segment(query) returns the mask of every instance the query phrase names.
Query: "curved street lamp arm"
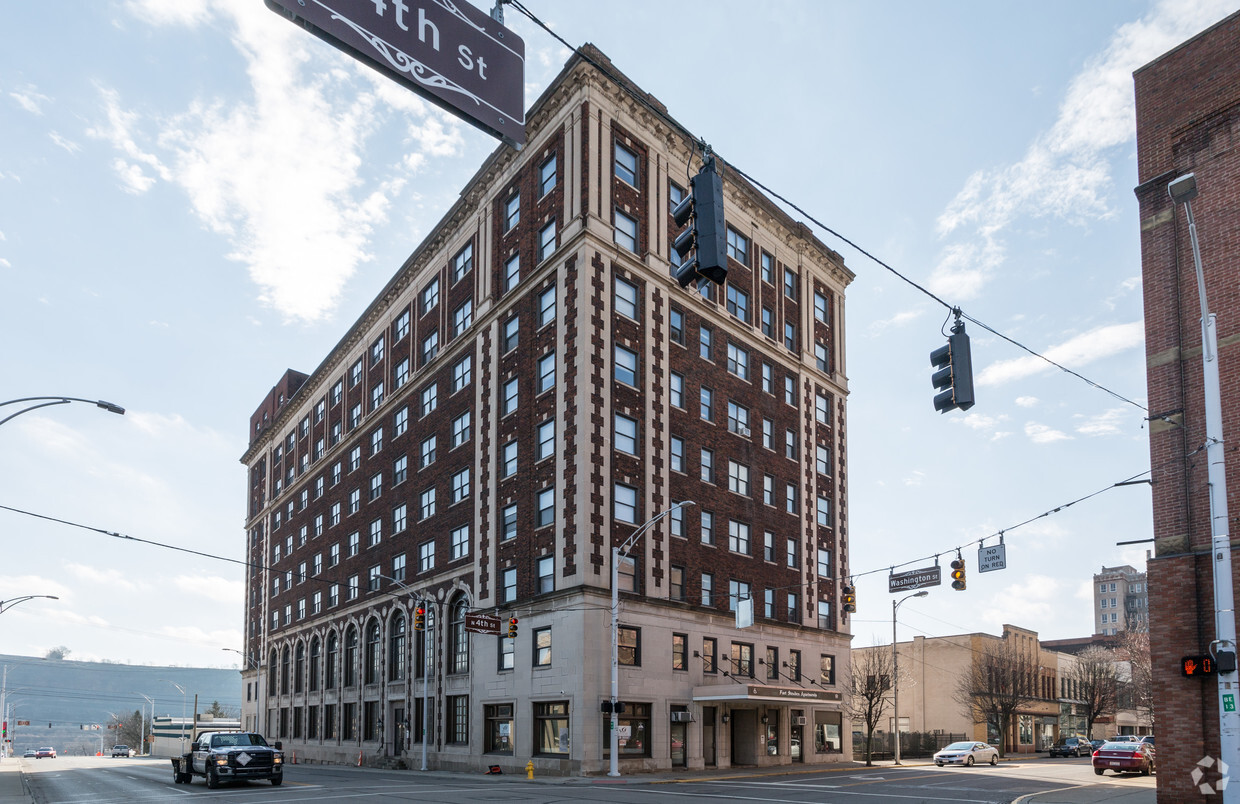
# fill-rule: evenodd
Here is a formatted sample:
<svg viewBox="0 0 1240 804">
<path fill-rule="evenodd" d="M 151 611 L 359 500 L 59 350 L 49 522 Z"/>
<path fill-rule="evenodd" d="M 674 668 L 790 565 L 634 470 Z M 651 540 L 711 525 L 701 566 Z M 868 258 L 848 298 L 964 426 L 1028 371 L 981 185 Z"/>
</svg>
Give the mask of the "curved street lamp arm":
<svg viewBox="0 0 1240 804">
<path fill-rule="evenodd" d="M 695 505 L 696 501 L 687 500 L 676 504 L 652 518 L 638 528 L 618 549 L 620 554 L 627 557 L 629 551 L 634 545 L 637 539 L 647 530 L 660 520 L 674 511 L 686 506 Z"/>
<path fill-rule="evenodd" d="M 12 607 L 26 601 L 33 599 L 42 598 L 58 600 L 58 596 L 50 595 L 29 595 L 7 600 L 0 600 L 0 614 Z"/>
<path fill-rule="evenodd" d="M 27 402 L 36 402 L 40 403 L 22 409 L 0 420 L 1 425 L 24 413 L 44 407 L 65 404 L 72 402 L 82 402 L 95 405 L 103 410 L 121 415 L 125 414 L 125 410 L 122 406 L 103 400 L 93 400 L 63 396 L 44 396 L 17 399 L 0 402 L 0 407 Z"/>
</svg>

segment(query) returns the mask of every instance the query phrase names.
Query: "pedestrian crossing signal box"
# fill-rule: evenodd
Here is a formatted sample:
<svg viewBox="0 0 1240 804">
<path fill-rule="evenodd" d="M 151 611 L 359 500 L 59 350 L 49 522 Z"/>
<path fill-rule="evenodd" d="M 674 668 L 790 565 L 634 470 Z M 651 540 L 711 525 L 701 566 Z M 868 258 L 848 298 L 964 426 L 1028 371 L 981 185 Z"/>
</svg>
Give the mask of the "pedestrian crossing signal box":
<svg viewBox="0 0 1240 804">
<path fill-rule="evenodd" d="M 1196 677 L 1212 675 L 1215 673 L 1215 664 L 1213 658 L 1208 655 L 1199 655 L 1195 656 L 1186 656 L 1181 659 L 1181 671 L 1183 676 L 1188 677 Z"/>
</svg>

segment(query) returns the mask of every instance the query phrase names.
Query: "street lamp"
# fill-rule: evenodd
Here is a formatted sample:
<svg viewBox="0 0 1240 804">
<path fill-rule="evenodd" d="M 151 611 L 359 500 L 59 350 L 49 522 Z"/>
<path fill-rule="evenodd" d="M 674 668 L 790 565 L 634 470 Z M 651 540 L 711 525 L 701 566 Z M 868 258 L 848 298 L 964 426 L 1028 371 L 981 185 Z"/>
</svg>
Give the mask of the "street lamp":
<svg viewBox="0 0 1240 804">
<path fill-rule="evenodd" d="M 58 600 L 58 596 L 50 595 L 29 595 L 7 600 L 0 600 L 0 614 L 12 607 L 28 600 L 39 598 Z"/>
<path fill-rule="evenodd" d="M 224 647 L 222 650 L 236 653 L 241 656 L 246 663 L 247 668 L 251 668 L 255 670 L 256 674 L 256 687 L 259 692 L 262 684 L 261 673 L 261 664 L 252 658 L 248 652 L 244 652 L 238 649 Z M 263 707 L 261 705 L 257 705 L 255 719 L 255 731 L 262 734 L 262 719 L 261 719 Z M 255 698 L 256 704 L 259 704 L 259 697 L 256 693 Z"/>
<path fill-rule="evenodd" d="M 432 660 L 424 671 L 422 729 L 421 771 L 428 771 L 427 758 L 428 736 L 429 689 L 430 677 L 435 661 L 436 644 L 429 627 L 423 633 L 425 639 L 431 639 Z M 425 590 L 417 591 L 401 581 L 385 575 L 378 575 L 380 579 L 396 584 L 403 590 L 409 592 L 411 600 L 421 601 L 427 604 L 432 629 L 437 620 L 434 612 L 436 601 Z M 408 627 L 410 645 L 416 648 L 415 629 Z M 411 662 L 406 673 L 411 682 L 413 667 Z M 384 751 L 386 756 L 386 735 L 383 733 Z M 411 696 L 413 688 L 409 686 L 407 695 Z M 382 718 L 380 718 L 380 728 L 382 729 Z"/>
<path fill-rule="evenodd" d="M 619 744 L 618 731 L 618 718 L 616 707 L 619 695 L 618 668 L 619 653 L 618 638 L 618 621 L 619 605 L 618 570 L 620 557 L 628 558 L 630 551 L 644 532 L 665 516 L 685 506 L 696 505 L 695 501 L 688 500 L 676 504 L 652 518 L 637 528 L 620 547 L 612 546 L 611 565 L 611 683 L 610 759 L 608 777 L 620 777 L 618 757 Z"/>
<path fill-rule="evenodd" d="M 898 664 L 896 622 L 896 615 L 899 605 L 911 598 L 918 598 L 927 596 L 929 592 L 925 590 L 908 595 L 898 601 L 893 601 L 892 630 L 893 634 L 892 651 L 892 678 L 893 700 L 894 746 L 894 765 L 900 765 L 900 736 L 898 706 Z"/>
<path fill-rule="evenodd" d="M 1236 633 L 1222 420 L 1216 321 L 1208 307 L 1205 282 L 1197 234 L 1191 203 L 1198 193 L 1195 175 L 1190 173 L 1169 182 L 1168 191 L 1174 203 L 1183 203 L 1188 224 L 1201 310 L 1203 373 L 1203 399 L 1205 416 L 1207 479 L 1211 531 L 1216 638 L 1210 647 L 1215 657 L 1220 735 L 1220 757 L 1234 757 L 1240 754 L 1240 714 L 1236 705 Z M 1224 801 L 1230 804 L 1240 801 L 1240 788 L 1224 789 Z"/>
<path fill-rule="evenodd" d="M 185 688 L 175 682 L 165 679 L 161 679 L 171 684 L 179 690 L 183 697 L 183 706 L 180 733 L 180 753 L 184 755 L 184 739 L 185 741 L 184 728 L 185 724 L 184 722 L 186 706 L 186 692 Z"/>
<path fill-rule="evenodd" d="M 65 404 L 72 402 L 83 402 L 94 405 L 108 412 L 124 415 L 125 411 L 124 407 L 102 400 L 92 400 L 63 396 L 43 396 L 17 399 L 0 402 L 0 407 L 27 402 L 34 402 L 38 403 L 24 408 L 0 420 L 1 425 L 22 414 L 37 409 L 50 406 Z"/>
<path fill-rule="evenodd" d="M 145 704 L 142 711 L 142 728 L 141 730 L 142 744 L 139 748 L 139 757 L 148 752 L 147 741 L 147 736 Z M 153 732 L 153 719 L 155 715 L 155 700 L 152 698 L 140 692 L 133 692 L 145 700 L 151 707 L 151 728 Z"/>
</svg>

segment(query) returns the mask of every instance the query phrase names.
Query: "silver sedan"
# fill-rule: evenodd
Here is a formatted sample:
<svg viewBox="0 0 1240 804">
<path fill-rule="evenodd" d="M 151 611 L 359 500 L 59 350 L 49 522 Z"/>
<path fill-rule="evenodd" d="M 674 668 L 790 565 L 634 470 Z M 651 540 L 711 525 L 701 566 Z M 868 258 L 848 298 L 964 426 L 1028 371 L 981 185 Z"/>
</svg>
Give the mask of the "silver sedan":
<svg viewBox="0 0 1240 804">
<path fill-rule="evenodd" d="M 982 762 L 987 762 L 992 765 L 997 765 L 998 759 L 998 748 L 982 742 L 957 742 L 948 745 L 934 755 L 933 759 L 936 765 L 955 764 L 970 766 Z"/>
</svg>

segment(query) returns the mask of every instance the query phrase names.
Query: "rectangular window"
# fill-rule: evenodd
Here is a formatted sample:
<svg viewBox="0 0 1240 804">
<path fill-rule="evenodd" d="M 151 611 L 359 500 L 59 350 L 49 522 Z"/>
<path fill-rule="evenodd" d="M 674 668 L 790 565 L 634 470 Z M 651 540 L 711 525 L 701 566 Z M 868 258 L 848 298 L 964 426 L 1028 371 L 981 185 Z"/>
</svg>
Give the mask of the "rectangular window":
<svg viewBox="0 0 1240 804">
<path fill-rule="evenodd" d="M 451 476 L 452 491 L 452 500 L 453 504 L 460 502 L 470 497 L 471 491 L 470 470 L 467 468 Z"/>
<path fill-rule="evenodd" d="M 396 411 L 393 419 L 394 433 L 394 437 L 397 438 L 401 436 L 407 431 L 409 418 L 407 405 Z"/>
<path fill-rule="evenodd" d="M 539 302 L 538 325 L 540 328 L 554 321 L 556 314 L 556 288 L 553 284 L 539 294 Z"/>
<path fill-rule="evenodd" d="M 685 568 L 680 566 L 673 565 L 670 569 L 669 582 L 669 599 L 677 601 L 681 601 L 685 600 Z"/>
<path fill-rule="evenodd" d="M 827 527 L 831 527 L 831 506 L 830 499 L 822 496 L 817 497 L 816 514 L 816 521 L 819 526 Z"/>
<path fill-rule="evenodd" d="M 712 674 L 717 672 L 717 640 L 712 637 L 704 637 L 702 650 L 703 668 L 703 672 Z"/>
<path fill-rule="evenodd" d="M 453 336 L 458 336 L 472 324 L 472 300 L 467 300 L 453 311 Z"/>
<path fill-rule="evenodd" d="M 426 416 L 437 408 L 437 383 L 432 383 L 423 389 L 421 393 L 421 417 Z"/>
<path fill-rule="evenodd" d="M 733 285 L 727 285 L 726 304 L 728 312 L 744 323 L 748 324 L 750 320 L 749 315 L 749 299 L 748 294 Z"/>
<path fill-rule="evenodd" d="M 361 381 L 363 373 L 363 360 L 360 358 L 351 366 L 349 375 L 350 383 L 350 387 L 356 386 Z"/>
<path fill-rule="evenodd" d="M 670 467 L 672 471 L 681 472 L 685 472 L 684 463 L 684 441 L 681 437 L 672 436 L 670 444 Z"/>
<path fill-rule="evenodd" d="M 713 533 L 713 514 L 708 511 L 701 511 L 700 518 L 701 542 L 704 544 L 714 544 Z"/>
<path fill-rule="evenodd" d="M 515 315 L 506 321 L 503 327 L 502 340 L 502 351 L 506 353 L 516 348 L 519 341 L 519 317 Z"/>
<path fill-rule="evenodd" d="M 735 611 L 740 601 L 751 599 L 750 584 L 747 582 L 735 580 L 729 580 L 729 611 Z"/>
<path fill-rule="evenodd" d="M 823 685 L 835 685 L 835 669 L 834 656 L 830 655 L 820 655 L 820 676 L 819 683 Z"/>
<path fill-rule="evenodd" d="M 433 435 L 423 441 L 420 446 L 419 468 L 424 468 L 432 464 L 436 460 L 437 444 L 437 436 Z"/>
<path fill-rule="evenodd" d="M 688 671 L 688 666 L 687 644 L 688 638 L 687 634 L 677 633 L 673 633 L 672 638 L 672 669 L 675 671 Z"/>
<path fill-rule="evenodd" d="M 760 271 L 762 281 L 768 284 L 773 284 L 773 280 L 774 260 L 772 255 L 762 251 L 760 259 Z"/>
<path fill-rule="evenodd" d="M 520 196 L 518 192 L 510 198 L 505 204 L 505 211 L 504 215 L 505 225 L 505 232 L 511 231 L 519 222 L 520 218 Z"/>
<path fill-rule="evenodd" d="M 787 614 L 789 623 L 800 623 L 801 619 L 798 594 L 789 592 L 787 598 Z M 799 651 L 791 651 L 789 659 L 790 667 L 790 672 L 793 665 L 794 654 L 798 662 L 798 673 L 791 673 L 795 679 L 799 679 Z"/>
<path fill-rule="evenodd" d="M 537 433 L 536 462 L 553 456 L 555 447 L 555 420 L 551 419 L 540 424 Z"/>
<path fill-rule="evenodd" d="M 539 593 L 548 593 L 555 590 L 555 573 L 554 556 L 543 556 L 538 559 L 537 566 L 538 577 L 537 578 L 537 588 Z"/>
<path fill-rule="evenodd" d="M 746 523 L 738 522 L 732 519 L 729 523 L 729 548 L 732 552 L 746 555 L 750 555 L 750 526 Z"/>
<path fill-rule="evenodd" d="M 672 536 L 683 538 L 685 537 L 683 518 L 683 508 L 675 508 L 669 515 L 669 529 Z"/>
<path fill-rule="evenodd" d="M 727 254 L 731 257 L 744 265 L 748 265 L 749 239 L 730 227 L 728 227 L 726 232 Z"/>
<path fill-rule="evenodd" d="M 728 428 L 730 432 L 734 432 L 746 438 L 750 437 L 749 418 L 749 409 L 733 401 L 729 401 L 728 406 Z"/>
<path fill-rule="evenodd" d="M 451 560 L 456 560 L 465 557 L 469 554 L 470 536 L 470 530 L 468 524 L 452 530 L 450 535 L 451 545 Z"/>
<path fill-rule="evenodd" d="M 368 546 L 373 547 L 377 545 L 381 542 L 382 520 L 377 519 L 372 521 L 370 526 Z"/>
<path fill-rule="evenodd" d="M 360 510 L 361 496 L 361 489 L 355 489 L 350 493 L 349 504 L 349 513 L 352 514 L 356 513 Z"/>
<path fill-rule="evenodd" d="M 638 368 L 638 358 L 636 353 L 619 345 L 614 346 L 614 376 L 617 381 L 633 387 L 637 386 L 636 376 Z"/>
<path fill-rule="evenodd" d="M 516 441 L 507 443 L 501 448 L 500 455 L 500 478 L 506 478 L 515 475 L 518 467 L 518 445 Z"/>
<path fill-rule="evenodd" d="M 702 385 L 700 389 L 700 418 L 707 421 L 713 421 L 713 390 Z"/>
<path fill-rule="evenodd" d="M 473 262 L 473 244 L 469 243 L 453 258 L 453 264 L 452 275 L 454 283 L 461 280 L 472 270 Z"/>
<path fill-rule="evenodd" d="M 515 377 L 504 384 L 502 393 L 501 408 L 501 415 L 507 415 L 515 411 L 519 403 L 519 393 L 518 378 Z"/>
<path fill-rule="evenodd" d="M 770 475 L 764 475 L 763 482 L 763 501 L 764 505 L 775 506 L 775 478 Z"/>
<path fill-rule="evenodd" d="M 538 492 L 537 502 L 536 527 L 542 527 L 548 525 L 554 524 L 555 518 L 554 505 L 555 507 L 555 489 L 552 487 Z"/>
<path fill-rule="evenodd" d="M 538 364 L 537 395 L 554 388 L 556 380 L 556 356 L 554 351 L 545 355 L 539 359 Z"/>
<path fill-rule="evenodd" d="M 615 311 L 632 319 L 637 320 L 639 311 L 638 300 L 638 290 L 636 286 L 618 277 L 614 281 L 615 286 L 614 293 L 614 303 Z"/>
<path fill-rule="evenodd" d="M 796 352 L 798 347 L 797 328 L 795 322 L 786 321 L 784 327 L 784 347 L 790 351 Z"/>
<path fill-rule="evenodd" d="M 360 551 L 360 536 L 359 532 L 353 532 L 348 537 L 348 554 L 350 557 L 354 557 L 358 555 Z"/>
<path fill-rule="evenodd" d="M 767 307 L 763 307 L 761 311 L 761 330 L 764 336 L 774 340 L 773 311 Z"/>
<path fill-rule="evenodd" d="M 713 332 L 709 327 L 701 326 L 699 329 L 699 354 L 702 359 L 707 360 L 712 360 L 712 344 Z"/>
<path fill-rule="evenodd" d="M 565 756 L 569 754 L 571 739 L 569 712 L 569 704 L 566 702 L 534 703 L 534 753 L 541 755 L 556 755 Z M 549 631 L 547 637 L 549 647 L 550 637 Z"/>
<path fill-rule="evenodd" d="M 469 704 L 469 695 L 447 696 L 447 706 L 449 713 L 449 721 L 447 725 L 447 741 L 451 744 L 463 745 L 468 744 Z"/>
<path fill-rule="evenodd" d="M 618 661 L 621 666 L 641 667 L 640 628 L 620 626 L 618 630 Z"/>
<path fill-rule="evenodd" d="M 552 665 L 552 632 L 550 627 L 535 629 L 533 633 L 533 667 L 547 667 Z"/>
<path fill-rule="evenodd" d="M 614 168 L 615 176 L 635 188 L 638 186 L 637 176 L 638 172 L 638 157 L 635 153 L 617 142 L 614 149 Z"/>
<path fill-rule="evenodd" d="M 827 348 L 823 343 L 815 343 L 814 350 L 815 355 L 816 367 L 819 371 L 826 373 L 830 373 L 829 358 Z"/>
<path fill-rule="evenodd" d="M 797 439 L 795 430 L 787 429 L 785 436 L 785 457 L 793 461 L 798 460 Z"/>
<path fill-rule="evenodd" d="M 454 393 L 467 387 L 472 382 L 472 360 L 470 355 L 466 355 L 453 366 L 452 375 L 452 392 Z"/>
<path fill-rule="evenodd" d="M 469 440 L 471 433 L 471 416 L 468 410 L 452 421 L 452 447 L 454 448 L 463 444 Z"/>
<path fill-rule="evenodd" d="M 670 404 L 675 407 L 684 409 L 685 405 L 683 396 L 684 392 L 684 376 L 675 372 L 671 372 L 669 376 L 669 384 Z"/>
<path fill-rule="evenodd" d="M 392 529 L 392 533 L 401 533 L 406 529 L 408 520 L 407 503 L 402 503 L 394 507 L 392 517 L 393 522 Z"/>
<path fill-rule="evenodd" d="M 554 188 L 557 180 L 557 164 L 556 155 L 552 154 L 540 167 L 539 172 L 539 178 L 540 196 L 544 196 Z"/>
<path fill-rule="evenodd" d="M 816 290 L 814 293 L 814 313 L 815 319 L 822 323 L 830 325 L 829 314 L 828 301 L 826 296 Z"/>
<path fill-rule="evenodd" d="M 709 573 L 702 573 L 701 580 L 701 605 L 709 607 L 714 605 L 713 596 L 713 575 Z"/>
<path fill-rule="evenodd" d="M 638 455 L 637 428 L 637 421 L 621 414 L 617 413 L 614 416 L 614 427 L 613 446 L 617 450 L 634 456 Z"/>
<path fill-rule="evenodd" d="M 677 308 L 673 307 L 670 310 L 669 324 L 671 341 L 684 346 L 685 341 L 684 324 L 684 315 L 682 311 Z"/>
<path fill-rule="evenodd" d="M 430 281 L 421 294 L 421 312 L 424 316 L 430 310 L 437 306 L 439 299 L 439 279 L 436 277 Z"/>
<path fill-rule="evenodd" d="M 435 546 L 433 541 L 429 541 L 421 544 L 418 549 L 419 553 L 419 572 L 426 572 L 434 568 L 435 564 Z"/>
<path fill-rule="evenodd" d="M 408 334 L 409 330 L 411 316 L 409 310 L 405 309 L 396 318 L 394 326 L 394 336 L 396 340 L 402 339 Z"/>
<path fill-rule="evenodd" d="M 733 642 L 731 646 L 731 660 L 732 672 L 734 676 L 747 677 L 752 678 L 754 675 L 753 648 L 752 644 Z"/>
<path fill-rule="evenodd" d="M 515 538 L 517 534 L 517 506 L 514 504 L 505 507 L 502 511 L 501 524 L 501 539 L 505 541 Z"/>
<path fill-rule="evenodd" d="M 501 593 L 501 602 L 508 603 L 515 601 L 517 597 L 517 572 L 515 568 L 508 568 L 503 570 L 501 574 L 502 584 L 500 591 Z"/>
<path fill-rule="evenodd" d="M 638 523 L 637 492 L 635 488 L 617 483 L 614 487 L 614 516 L 617 521 L 634 524 Z"/>
<path fill-rule="evenodd" d="M 729 490 L 735 493 L 748 497 L 750 493 L 749 470 L 749 466 L 733 461 L 729 460 L 728 474 L 729 476 Z"/>
<path fill-rule="evenodd" d="M 504 280 L 503 285 L 505 291 L 511 290 L 520 282 L 520 256 L 517 252 L 505 262 L 504 271 Z"/>
<path fill-rule="evenodd" d="M 743 380 L 748 381 L 749 375 L 749 356 L 746 350 L 730 342 L 727 344 L 727 368 L 728 372 Z"/>
<path fill-rule="evenodd" d="M 816 568 L 818 576 L 822 578 L 828 578 L 832 577 L 831 566 L 831 552 L 827 549 L 819 548 L 817 551 L 817 557 Z"/>
<path fill-rule="evenodd" d="M 713 450 L 705 448 L 701 448 L 700 453 L 700 477 L 703 482 L 712 483 L 714 466 L 713 461 Z"/>
<path fill-rule="evenodd" d="M 798 289 L 797 275 L 791 268 L 784 267 L 784 296 L 795 301 L 798 295 L 797 287 Z"/>
<path fill-rule="evenodd" d="M 541 229 L 539 235 L 539 241 L 538 260 L 541 262 L 551 255 L 555 250 L 556 246 L 556 222 L 553 220 Z"/>
<path fill-rule="evenodd" d="M 424 366 L 436 357 L 439 349 L 438 332 L 436 330 L 431 332 L 423 339 L 421 349 L 421 361 Z"/>
<path fill-rule="evenodd" d="M 829 400 L 825 395 L 817 394 L 815 397 L 815 418 L 818 423 L 830 425 L 830 409 Z"/>
<path fill-rule="evenodd" d="M 795 537 L 791 537 L 786 540 L 786 549 L 787 567 L 797 569 L 799 565 L 799 543 Z"/>
<path fill-rule="evenodd" d="M 372 411 L 378 408 L 381 404 L 384 398 L 384 385 L 382 381 L 380 381 L 372 388 L 371 399 L 371 404 L 370 408 Z"/>
<path fill-rule="evenodd" d="M 432 487 L 422 492 L 420 496 L 420 520 L 424 520 L 435 514 L 436 510 L 436 489 Z"/>
<path fill-rule="evenodd" d="M 615 219 L 613 236 L 616 243 L 623 248 L 633 253 L 638 253 L 638 225 L 637 220 L 617 210 L 613 213 Z"/>
<path fill-rule="evenodd" d="M 381 451 L 383 442 L 383 428 L 380 427 L 371 433 L 371 455 L 376 454 Z"/>
</svg>

